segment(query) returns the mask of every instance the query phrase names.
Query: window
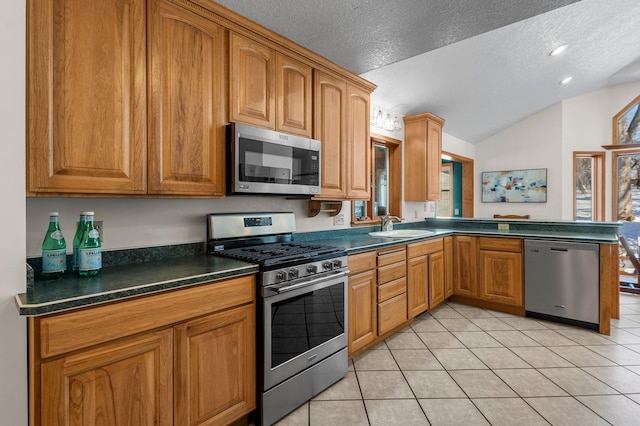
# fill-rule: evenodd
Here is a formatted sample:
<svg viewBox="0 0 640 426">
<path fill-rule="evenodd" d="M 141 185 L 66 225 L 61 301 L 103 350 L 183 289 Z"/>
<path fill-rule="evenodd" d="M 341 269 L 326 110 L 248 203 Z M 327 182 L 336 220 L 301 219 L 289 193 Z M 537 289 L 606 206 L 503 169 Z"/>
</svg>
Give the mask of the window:
<svg viewBox="0 0 640 426">
<path fill-rule="evenodd" d="M 640 228 L 640 151 L 634 150 L 627 151 L 612 152 L 613 168 L 613 204 L 612 216 L 614 220 L 618 220 L 624 222 L 619 231 L 620 235 L 624 236 L 627 243 L 632 253 L 621 250 L 621 269 L 633 271 L 633 267 L 626 257 L 632 255 L 637 256 L 639 252 Z"/>
<path fill-rule="evenodd" d="M 401 217 L 401 187 L 401 141 L 391 138 L 378 135 L 371 135 L 371 151 L 372 165 L 371 188 L 372 200 L 360 200 L 352 202 L 352 224 L 369 224 L 380 221 L 380 217 L 389 214 Z"/>
<path fill-rule="evenodd" d="M 574 152 L 574 219 L 580 221 L 604 221 L 604 166 L 605 152 Z"/>
</svg>

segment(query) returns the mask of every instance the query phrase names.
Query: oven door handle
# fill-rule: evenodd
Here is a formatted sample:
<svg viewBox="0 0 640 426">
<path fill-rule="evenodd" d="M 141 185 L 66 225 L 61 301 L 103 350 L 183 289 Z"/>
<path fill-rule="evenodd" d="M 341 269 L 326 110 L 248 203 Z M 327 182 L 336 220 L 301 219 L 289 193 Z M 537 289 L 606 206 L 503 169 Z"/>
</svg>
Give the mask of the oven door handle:
<svg viewBox="0 0 640 426">
<path fill-rule="evenodd" d="M 325 281 L 329 279 L 339 278 L 347 275 L 349 271 L 342 271 L 334 272 L 328 275 L 324 275 L 321 277 L 291 285 L 272 289 L 279 294 L 294 290 L 300 288 L 308 286 Z"/>
</svg>

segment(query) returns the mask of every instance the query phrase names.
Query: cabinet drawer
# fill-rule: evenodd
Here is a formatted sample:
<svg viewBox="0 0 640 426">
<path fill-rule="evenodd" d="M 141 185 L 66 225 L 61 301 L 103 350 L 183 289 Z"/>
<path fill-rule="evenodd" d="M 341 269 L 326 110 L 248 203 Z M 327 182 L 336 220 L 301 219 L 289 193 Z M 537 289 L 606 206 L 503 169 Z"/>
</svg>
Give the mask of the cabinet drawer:
<svg viewBox="0 0 640 426">
<path fill-rule="evenodd" d="M 401 261 L 406 260 L 406 251 L 404 246 L 401 247 L 394 250 L 386 251 L 382 251 L 378 253 L 378 267 L 387 265 Z"/>
<path fill-rule="evenodd" d="M 370 252 L 367 252 L 351 255 L 348 256 L 348 265 L 350 273 L 353 274 L 368 270 L 375 269 L 376 267 L 377 254 L 374 250 Z"/>
<path fill-rule="evenodd" d="M 480 250 L 490 250 L 501 251 L 518 252 L 522 252 L 522 239 L 520 238 L 482 237 L 478 237 L 478 245 Z"/>
<path fill-rule="evenodd" d="M 255 278 L 250 275 L 163 293 L 85 309 L 44 318 L 40 320 L 41 357 L 45 358 L 168 325 L 209 313 L 255 301 Z"/>
<path fill-rule="evenodd" d="M 412 258 L 431 253 L 441 251 L 443 250 L 443 241 L 442 237 L 437 239 L 409 244 L 407 246 L 407 257 Z"/>
<path fill-rule="evenodd" d="M 392 329 L 407 320 L 407 300 L 406 293 L 404 293 L 379 304 L 378 305 L 378 334 L 381 335 Z"/>
<path fill-rule="evenodd" d="M 401 278 L 379 286 L 377 288 L 377 294 L 379 303 L 401 294 L 406 292 L 406 278 Z"/>
<path fill-rule="evenodd" d="M 406 276 L 406 263 L 403 259 L 403 261 L 384 266 L 378 268 L 378 285 L 384 284 L 389 282 Z"/>
</svg>

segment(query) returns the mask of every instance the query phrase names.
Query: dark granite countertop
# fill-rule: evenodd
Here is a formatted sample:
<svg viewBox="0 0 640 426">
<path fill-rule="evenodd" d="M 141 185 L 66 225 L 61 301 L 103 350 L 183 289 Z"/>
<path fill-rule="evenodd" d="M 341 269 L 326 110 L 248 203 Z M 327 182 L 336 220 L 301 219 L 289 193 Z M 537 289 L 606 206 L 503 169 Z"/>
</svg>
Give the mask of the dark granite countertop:
<svg viewBox="0 0 640 426">
<path fill-rule="evenodd" d="M 58 280 L 36 280 L 31 291 L 16 295 L 16 303 L 21 315 L 35 316 L 77 308 L 161 291 L 190 285 L 194 285 L 229 277 L 257 273 L 258 265 L 202 254 L 197 255 L 130 264 L 105 267 L 98 276 L 90 277 L 81 277 L 70 274 Z"/>
<path fill-rule="evenodd" d="M 61 279 L 45 281 L 33 279 L 38 274 L 31 268 L 38 265 L 37 261 L 27 266 L 27 292 L 16 295 L 16 303 L 21 315 L 36 316 L 157 292 L 234 276 L 257 273 L 258 265 L 205 255 L 203 251 L 203 243 L 195 243 L 176 246 L 155 247 L 104 253 L 105 260 L 109 259 L 110 265 L 104 267 L 100 275 L 93 277 L 80 277 L 70 274 Z M 620 222 L 587 222 L 448 218 L 433 218 L 420 222 L 396 224 L 394 229 L 417 229 L 434 231 L 430 235 L 414 238 L 388 238 L 372 237 L 367 233 L 379 230 L 379 226 L 364 226 L 336 230 L 296 233 L 294 239 L 300 242 L 314 242 L 343 248 L 350 254 L 450 235 L 460 234 L 531 238 L 600 243 L 616 243 Z M 509 225 L 509 230 L 498 229 L 498 224 Z"/>
</svg>

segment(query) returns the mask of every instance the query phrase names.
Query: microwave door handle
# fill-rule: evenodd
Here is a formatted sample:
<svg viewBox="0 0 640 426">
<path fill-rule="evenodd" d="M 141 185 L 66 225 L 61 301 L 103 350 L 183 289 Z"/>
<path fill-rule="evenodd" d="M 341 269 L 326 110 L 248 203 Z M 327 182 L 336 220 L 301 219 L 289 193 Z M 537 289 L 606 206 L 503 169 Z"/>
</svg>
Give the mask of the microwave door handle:
<svg viewBox="0 0 640 426">
<path fill-rule="evenodd" d="M 325 281 L 329 279 L 332 279 L 347 275 L 348 271 L 337 271 L 329 275 L 323 275 L 322 277 L 314 279 L 283 287 L 275 288 L 273 289 L 279 294 L 315 284 Z"/>
</svg>

